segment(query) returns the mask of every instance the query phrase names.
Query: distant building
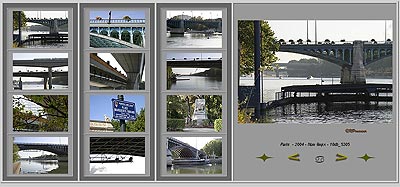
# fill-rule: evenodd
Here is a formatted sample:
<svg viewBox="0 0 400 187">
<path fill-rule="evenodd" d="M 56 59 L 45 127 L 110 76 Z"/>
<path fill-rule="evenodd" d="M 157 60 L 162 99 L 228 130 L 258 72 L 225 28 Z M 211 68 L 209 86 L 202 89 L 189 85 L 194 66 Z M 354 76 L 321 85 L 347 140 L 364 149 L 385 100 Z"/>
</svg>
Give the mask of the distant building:
<svg viewBox="0 0 400 187">
<path fill-rule="evenodd" d="M 114 132 L 114 130 L 115 130 L 110 121 L 104 121 L 90 120 L 90 131 L 93 132 Z"/>
</svg>

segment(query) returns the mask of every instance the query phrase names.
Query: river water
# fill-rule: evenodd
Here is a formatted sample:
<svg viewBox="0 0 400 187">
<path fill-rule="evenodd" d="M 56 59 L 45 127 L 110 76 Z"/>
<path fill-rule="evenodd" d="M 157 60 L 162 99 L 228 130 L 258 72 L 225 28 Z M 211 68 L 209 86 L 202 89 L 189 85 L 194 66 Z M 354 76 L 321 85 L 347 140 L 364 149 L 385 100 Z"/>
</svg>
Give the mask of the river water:
<svg viewBox="0 0 400 187">
<path fill-rule="evenodd" d="M 178 80 L 174 83 L 171 84 L 171 86 L 170 90 L 221 90 L 222 88 L 222 80 L 214 77 L 191 76 L 190 76 L 180 76 L 182 77 L 178 77 Z M 186 79 L 184 80 L 180 80 L 179 79 Z M 189 80 L 185 80 L 187 79 L 189 79 Z"/>
<path fill-rule="evenodd" d="M 188 166 L 175 166 L 167 167 L 167 173 L 172 174 L 222 174 L 222 164 L 206 164 L 208 165 Z"/>
<path fill-rule="evenodd" d="M 317 103 L 307 104 L 290 105 L 283 107 L 279 107 L 269 111 L 265 114 L 267 123 L 310 124 L 337 124 L 352 123 L 361 124 L 392 123 L 392 102 L 381 102 L 377 104 L 373 104 L 368 106 L 364 104 L 359 104 L 352 102 L 348 103 L 335 103 L 327 105 L 323 103 L 319 105 Z M 308 79 L 304 77 L 285 77 L 281 79 L 273 77 L 263 78 L 263 90 L 262 101 L 265 103 L 275 99 L 275 93 L 280 92 L 281 87 L 297 85 L 312 85 L 321 84 L 325 85 L 334 84 L 340 84 L 340 78 L 314 78 Z M 392 79 L 367 79 L 367 83 L 392 84 Z M 240 85 L 253 85 L 253 78 L 247 77 L 242 77 L 240 80 Z"/>
<path fill-rule="evenodd" d="M 171 37 L 169 33 L 167 33 L 167 48 L 222 48 L 222 35 L 213 35 L 207 36 L 203 34 L 191 34 L 185 33 L 183 37 Z"/>
<path fill-rule="evenodd" d="M 68 162 L 59 162 L 56 160 L 20 160 L 21 164 L 20 168 L 21 168 L 20 174 L 49 174 L 53 173 L 62 174 L 67 174 L 68 172 Z"/>
<path fill-rule="evenodd" d="M 27 43 L 23 44 L 23 48 L 63 48 L 67 47 L 68 44 L 66 43 L 55 43 L 43 45 L 39 44 L 41 42 L 36 42 L 32 45 L 31 45 Z M 28 36 L 32 34 L 49 34 L 49 31 L 26 31 L 24 30 L 21 32 L 22 36 L 22 40 L 24 40 L 28 39 Z M 18 30 L 17 30 L 12 33 L 14 34 L 19 34 Z M 68 34 L 68 32 L 58 32 L 61 34 Z"/>
</svg>

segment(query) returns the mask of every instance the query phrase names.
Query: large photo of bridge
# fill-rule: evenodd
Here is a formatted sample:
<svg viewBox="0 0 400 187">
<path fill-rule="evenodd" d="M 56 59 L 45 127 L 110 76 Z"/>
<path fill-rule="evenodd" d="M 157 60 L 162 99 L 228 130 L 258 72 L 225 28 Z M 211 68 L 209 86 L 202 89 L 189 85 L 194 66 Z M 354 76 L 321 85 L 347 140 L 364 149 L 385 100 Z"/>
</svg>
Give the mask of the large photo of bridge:
<svg viewBox="0 0 400 187">
<path fill-rule="evenodd" d="M 166 46 L 168 48 L 222 48 L 222 10 L 169 10 L 165 12 L 167 17 L 166 24 L 167 27 L 166 34 L 167 41 Z"/>
<path fill-rule="evenodd" d="M 90 89 L 93 90 L 145 90 L 145 72 L 146 66 L 144 53 L 90 53 Z"/>
<path fill-rule="evenodd" d="M 13 53 L 13 86 L 14 90 L 41 90 L 64 89 L 68 88 L 68 53 Z"/>
<path fill-rule="evenodd" d="M 209 132 L 209 133 L 222 131 L 222 95 L 168 95 L 166 103 L 167 107 L 167 131 L 176 132 Z"/>
<path fill-rule="evenodd" d="M 222 53 L 166 53 L 167 73 L 167 89 L 170 90 L 222 90 Z"/>
<path fill-rule="evenodd" d="M 68 146 L 68 137 L 31 137 L 19 136 L 13 138 L 13 150 L 12 154 L 13 168 L 13 175 L 32 175 L 55 174 L 68 174 L 68 155 L 69 151 Z"/>
<path fill-rule="evenodd" d="M 63 48 L 67 47 L 68 41 L 68 11 L 13 11 L 13 44 L 12 44 L 14 48 Z"/>
<path fill-rule="evenodd" d="M 222 168 L 223 160 L 223 155 L 222 150 L 223 144 L 222 137 L 167 137 L 167 152 L 166 157 L 167 169 L 167 173 L 175 175 L 184 174 L 210 175 L 221 174 L 223 173 L 223 166 Z"/>
<path fill-rule="evenodd" d="M 146 20 L 145 11 L 143 10 L 126 11 L 118 10 L 113 10 L 94 10 L 90 11 L 89 26 L 90 24 L 90 48 L 141 48 L 145 47 Z"/>
<path fill-rule="evenodd" d="M 393 24 L 392 20 L 260 20 L 252 21 L 238 21 L 239 57 L 238 118 L 239 124 L 256 123 L 321 124 L 361 124 L 392 123 L 392 102 Z"/>
<path fill-rule="evenodd" d="M 146 174 L 146 148 L 145 137 L 90 137 L 90 157 L 89 164 L 90 166 L 89 173 L 93 175 L 110 174 Z"/>
<path fill-rule="evenodd" d="M 68 95 L 12 95 L 13 117 L 13 131 L 18 132 L 68 132 Z"/>
</svg>

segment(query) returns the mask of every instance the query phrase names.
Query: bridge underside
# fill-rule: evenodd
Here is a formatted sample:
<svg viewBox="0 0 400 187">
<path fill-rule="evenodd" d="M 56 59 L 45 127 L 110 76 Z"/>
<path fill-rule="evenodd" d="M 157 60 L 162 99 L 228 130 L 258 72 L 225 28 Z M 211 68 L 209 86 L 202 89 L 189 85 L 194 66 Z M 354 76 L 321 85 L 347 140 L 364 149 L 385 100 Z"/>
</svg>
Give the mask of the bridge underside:
<svg viewBox="0 0 400 187">
<path fill-rule="evenodd" d="M 172 158 L 175 159 L 185 159 L 206 158 L 206 156 L 207 156 L 205 152 L 197 149 L 193 147 L 186 143 L 174 138 L 170 137 L 167 138 L 168 142 L 168 146 L 167 148 L 172 154 Z"/>
<path fill-rule="evenodd" d="M 90 33 L 90 47 L 99 48 L 141 48 L 141 47 L 128 42 L 110 37 L 106 36 L 100 34 Z"/>
<path fill-rule="evenodd" d="M 107 154 L 118 155 L 131 155 L 136 156 L 145 157 L 146 148 L 145 145 L 145 137 L 91 137 L 90 140 L 90 154 L 98 154 L 103 155 Z"/>
<path fill-rule="evenodd" d="M 307 45 L 301 45 L 303 44 L 295 45 L 281 45 L 279 51 L 282 52 L 288 52 L 306 55 L 322 59 L 340 66 L 342 67 L 341 74 L 341 83 L 346 84 L 360 84 L 358 83 L 365 84 L 366 82 L 366 73 L 365 66 L 377 62 L 381 60 L 392 56 L 392 45 L 387 43 L 383 44 L 366 44 L 362 41 L 354 41 L 352 45 L 351 43 L 336 45 L 332 44 L 314 45 L 315 44 Z"/>
<path fill-rule="evenodd" d="M 41 150 L 50 152 L 58 155 L 59 156 L 63 156 L 68 155 L 68 145 L 58 145 L 34 144 L 17 144 L 19 143 L 15 144 L 18 146 L 20 151 L 27 150 Z"/>
</svg>

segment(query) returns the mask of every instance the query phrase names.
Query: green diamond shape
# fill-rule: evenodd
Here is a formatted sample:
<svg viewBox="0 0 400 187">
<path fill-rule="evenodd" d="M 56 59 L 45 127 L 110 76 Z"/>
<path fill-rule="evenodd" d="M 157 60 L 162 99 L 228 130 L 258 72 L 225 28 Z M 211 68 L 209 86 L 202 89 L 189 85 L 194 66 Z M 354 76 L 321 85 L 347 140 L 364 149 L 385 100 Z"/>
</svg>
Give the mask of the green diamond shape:
<svg viewBox="0 0 400 187">
<path fill-rule="evenodd" d="M 272 158 L 274 157 L 267 156 L 265 153 L 261 156 L 255 158 L 258 158 L 264 161 L 264 163 L 267 159 Z"/>
<path fill-rule="evenodd" d="M 362 159 L 366 162 L 370 159 L 375 157 L 372 157 L 367 154 L 366 154 L 361 157 L 357 157 Z"/>
</svg>

